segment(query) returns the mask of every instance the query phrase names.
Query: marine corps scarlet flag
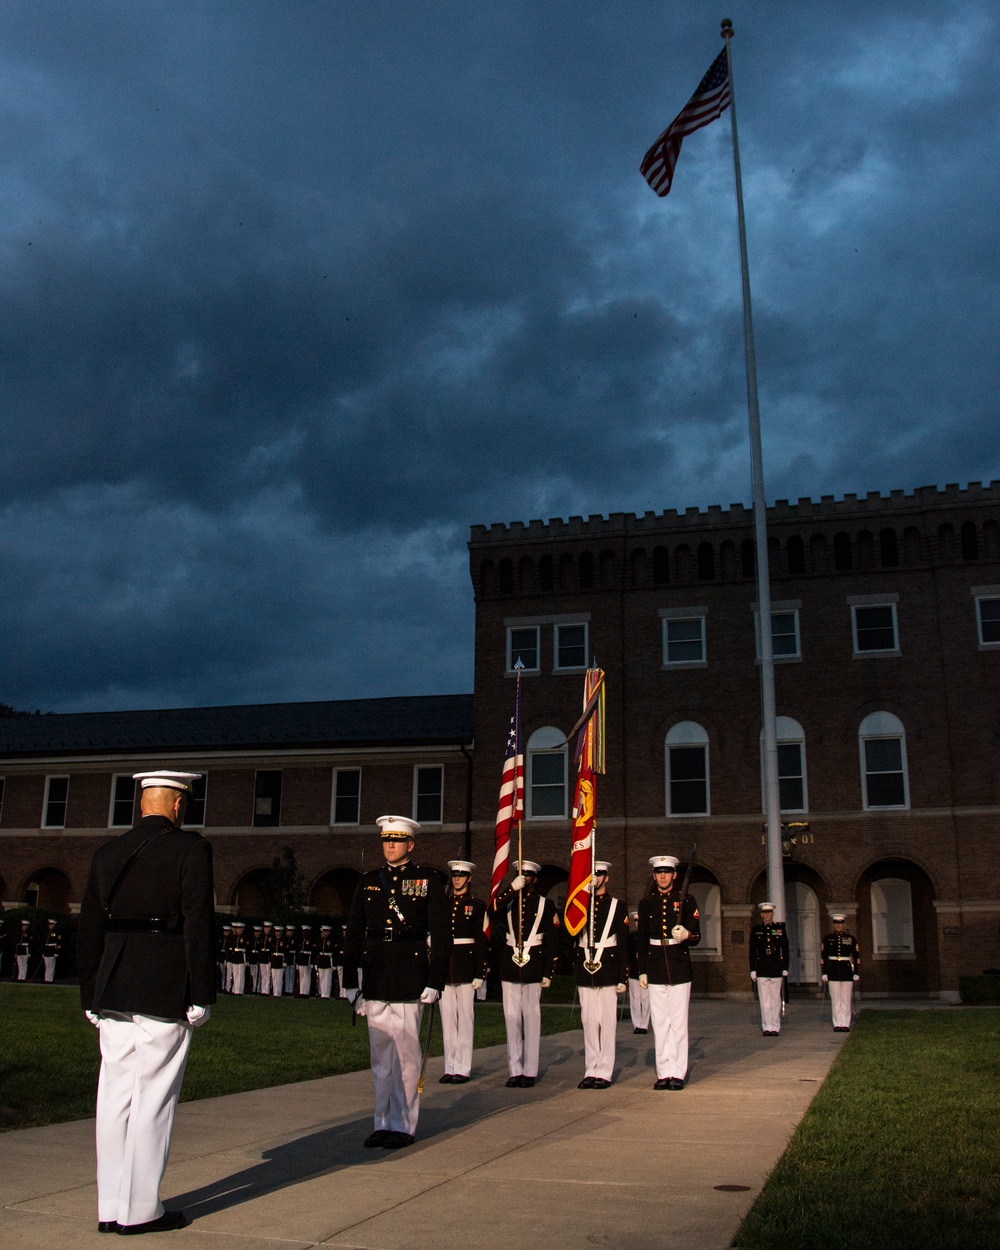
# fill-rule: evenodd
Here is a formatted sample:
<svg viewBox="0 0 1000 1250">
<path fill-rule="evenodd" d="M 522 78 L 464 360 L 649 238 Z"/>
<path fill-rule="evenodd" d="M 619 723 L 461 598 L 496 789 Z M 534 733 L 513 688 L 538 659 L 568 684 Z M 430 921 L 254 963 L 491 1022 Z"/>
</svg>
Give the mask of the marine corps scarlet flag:
<svg viewBox="0 0 1000 1250">
<path fill-rule="evenodd" d="M 564 916 L 565 927 L 572 936 L 579 934 L 588 921 L 593 875 L 595 818 L 596 814 L 596 774 L 605 772 L 604 753 L 604 672 L 596 667 L 588 670 L 585 678 L 584 709 L 577 750 L 578 770 L 573 812 L 571 859 Z"/>
</svg>

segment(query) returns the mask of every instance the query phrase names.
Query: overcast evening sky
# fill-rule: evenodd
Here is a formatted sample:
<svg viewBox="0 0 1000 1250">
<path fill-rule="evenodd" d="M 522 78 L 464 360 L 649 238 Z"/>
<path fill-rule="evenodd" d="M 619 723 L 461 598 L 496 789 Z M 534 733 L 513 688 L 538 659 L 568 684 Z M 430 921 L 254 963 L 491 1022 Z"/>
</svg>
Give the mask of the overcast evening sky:
<svg viewBox="0 0 1000 1250">
<path fill-rule="evenodd" d="M 720 48 L 719 18 L 731 16 L 769 499 L 999 478 L 997 6 L 984 0 L 832 0 L 820 6 L 761 0 L 723 6 L 634 0 L 0 0 L 0 421 L 0 606 L 5 654 L 0 702 L 70 711 L 471 691 L 473 607 L 466 544 L 471 524 L 750 501 L 738 262 L 728 115 L 685 141 L 671 195 L 659 201 L 637 173 L 642 154 L 683 105 Z"/>
</svg>

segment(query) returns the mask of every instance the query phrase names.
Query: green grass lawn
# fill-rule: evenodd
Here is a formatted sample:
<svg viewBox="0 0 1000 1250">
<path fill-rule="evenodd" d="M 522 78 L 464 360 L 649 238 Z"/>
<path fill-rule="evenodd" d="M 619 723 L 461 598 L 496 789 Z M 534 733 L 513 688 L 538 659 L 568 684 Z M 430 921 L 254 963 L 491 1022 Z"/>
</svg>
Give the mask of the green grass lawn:
<svg viewBox="0 0 1000 1250">
<path fill-rule="evenodd" d="M 993 1250 L 1000 1246 L 1000 1010 L 979 1009 L 949 1012 L 865 1012 L 733 1242 L 743 1250 Z"/>
<path fill-rule="evenodd" d="M 245 997 L 223 997 L 213 1008 L 210 1023 L 196 1031 L 185 1076 L 182 1100 L 198 1099 L 359 1070 L 369 1066 L 367 1031 L 363 1018 L 352 1028 L 350 1007 L 342 1000 Z M 76 987 L 0 984 L 0 1131 L 92 1116 L 99 1063 L 98 1033 L 83 1017 Z M 500 1004 L 486 1003 L 476 1007 L 476 1046 L 495 1045 L 506 1040 Z M 564 1006 L 543 1007 L 542 1033 L 559 1032 L 580 1024 L 578 1013 L 572 1018 Z M 439 1019 L 436 1015 L 431 1054 L 443 1054 Z"/>
</svg>

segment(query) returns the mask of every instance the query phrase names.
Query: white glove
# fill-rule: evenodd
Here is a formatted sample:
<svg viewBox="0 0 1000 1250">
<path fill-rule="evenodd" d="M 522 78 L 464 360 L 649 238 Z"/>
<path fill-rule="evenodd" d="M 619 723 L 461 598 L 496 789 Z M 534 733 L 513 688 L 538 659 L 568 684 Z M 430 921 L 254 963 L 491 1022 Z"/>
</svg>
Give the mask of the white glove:
<svg viewBox="0 0 1000 1250">
<path fill-rule="evenodd" d="M 471 985 L 474 990 L 478 990 L 483 986 L 484 982 L 482 978 L 474 978 L 471 983 Z"/>
<path fill-rule="evenodd" d="M 787 977 L 789 974 L 788 975 L 788 970 L 783 970 L 782 975 L 783 977 Z"/>
<path fill-rule="evenodd" d="M 357 999 L 361 996 L 361 989 L 356 987 L 354 988 L 346 989 L 345 994 L 348 1001 L 353 1005 L 355 1004 Z"/>
<path fill-rule="evenodd" d="M 858 982 L 860 978 L 858 974 L 855 974 L 853 978 L 853 982 Z"/>
<path fill-rule="evenodd" d="M 195 1027 L 199 1027 L 208 1021 L 210 1017 L 210 1007 L 206 1006 L 191 1005 L 186 1012 L 186 1016 L 188 1023 Z"/>
<path fill-rule="evenodd" d="M 828 975 L 824 974 L 821 979 L 824 984 L 828 982 Z"/>
<path fill-rule="evenodd" d="M 515 891 L 519 891 L 523 889 L 525 884 L 525 877 L 519 874 L 511 881 L 511 889 Z"/>
<path fill-rule="evenodd" d="M 419 998 L 421 1004 L 430 1005 L 436 1003 L 440 997 L 440 991 L 430 987 L 425 987 Z"/>
<path fill-rule="evenodd" d="M 671 929 L 671 936 L 677 941 L 687 940 L 690 936 L 690 931 L 682 925 L 678 924 Z"/>
<path fill-rule="evenodd" d="M 754 970 L 750 972 L 751 980 L 755 982 L 757 978 L 757 974 Z"/>
<path fill-rule="evenodd" d="M 101 1020 L 100 1016 L 92 1011 L 88 1010 L 84 1012 L 87 1019 L 95 1028 L 100 1028 Z"/>
<path fill-rule="evenodd" d="M 627 988 L 626 984 L 622 983 L 618 983 L 615 988 L 617 994 L 621 994 L 625 992 Z"/>
<path fill-rule="evenodd" d="M 353 1002 L 353 1011 L 355 1016 L 367 1018 L 367 1004 L 359 989 L 356 993 Z"/>
<path fill-rule="evenodd" d="M 642 988 L 648 988 L 648 976 L 645 974 L 641 974 L 639 977 L 639 983 Z"/>
<path fill-rule="evenodd" d="M 542 989 L 548 989 L 551 985 L 551 978 L 547 977 L 543 977 L 540 983 Z"/>
</svg>

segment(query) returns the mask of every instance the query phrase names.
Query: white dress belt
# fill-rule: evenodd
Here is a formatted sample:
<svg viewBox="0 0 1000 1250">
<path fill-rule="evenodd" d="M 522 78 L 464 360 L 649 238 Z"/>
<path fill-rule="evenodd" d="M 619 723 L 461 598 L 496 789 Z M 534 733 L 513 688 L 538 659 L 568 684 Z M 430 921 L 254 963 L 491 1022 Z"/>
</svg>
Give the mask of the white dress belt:
<svg viewBox="0 0 1000 1250">
<path fill-rule="evenodd" d="M 648 943 L 652 946 L 661 946 L 665 945 L 670 946 L 680 944 L 678 940 L 672 939 L 667 939 L 665 942 L 660 939 L 656 939 L 650 938 Z"/>
<path fill-rule="evenodd" d="M 470 937 L 464 938 L 452 938 L 452 945 L 475 945 L 475 939 Z"/>
</svg>

